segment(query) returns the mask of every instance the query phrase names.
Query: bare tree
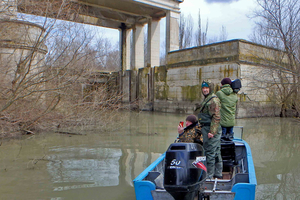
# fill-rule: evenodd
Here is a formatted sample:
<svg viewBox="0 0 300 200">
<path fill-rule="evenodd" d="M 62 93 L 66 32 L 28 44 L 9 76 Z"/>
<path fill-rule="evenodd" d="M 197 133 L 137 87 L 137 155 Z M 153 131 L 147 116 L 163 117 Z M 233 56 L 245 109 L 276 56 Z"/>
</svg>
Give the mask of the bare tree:
<svg viewBox="0 0 300 200">
<path fill-rule="evenodd" d="M 186 25 L 185 40 L 184 38 L 185 42 L 185 46 L 187 47 L 191 47 L 195 44 L 193 42 L 194 34 L 194 23 L 193 18 L 191 14 L 189 14 L 186 19 Z"/>
<path fill-rule="evenodd" d="M 198 26 L 196 30 L 196 38 L 197 46 L 201 46 L 202 44 L 202 28 L 201 17 L 201 13 L 199 8 L 198 15 Z"/>
<path fill-rule="evenodd" d="M 0 97 L 0 119 L 1 134 L 10 134 L 16 131 L 31 132 L 35 130 L 41 130 L 50 129 L 59 124 L 63 126 L 94 124 L 102 120 L 102 125 L 108 125 L 110 117 L 117 115 L 116 111 L 120 108 L 120 96 L 111 83 L 115 83 L 114 77 L 99 71 L 106 68 L 110 65 L 114 66 L 118 61 L 114 47 L 108 40 L 102 37 L 96 37 L 96 32 L 89 27 L 81 24 L 60 21 L 46 17 L 44 18 L 24 15 L 22 20 L 0 19 L 0 35 L 3 41 L 13 40 L 18 45 L 10 46 L 10 50 L 0 54 L 1 79 L 0 86 L 1 90 Z M 46 14 L 54 17 L 61 14 L 75 13 L 76 10 L 72 9 L 66 2 L 54 2 L 47 4 Z M 34 3 L 24 8 L 28 9 L 32 8 L 35 12 L 43 12 L 37 7 L 33 7 Z M 114 61 L 110 58 L 111 54 L 115 56 Z"/>
<path fill-rule="evenodd" d="M 221 28 L 219 40 L 222 41 L 223 41 L 227 40 L 228 36 L 228 33 L 225 26 L 223 25 L 222 24 L 222 28 Z"/>
<path fill-rule="evenodd" d="M 105 70 L 112 71 L 120 71 L 120 65 L 121 67 L 120 61 L 121 63 L 120 58 L 120 53 L 118 49 L 115 44 L 115 46 L 113 46 L 111 50 L 110 50 L 106 56 L 106 65 Z"/>
<path fill-rule="evenodd" d="M 212 43 L 221 42 L 227 40 L 228 34 L 225 26 L 222 25 L 222 26 L 220 30 L 219 35 L 215 35 L 210 37 L 209 36 L 208 43 Z"/>
<path fill-rule="evenodd" d="M 197 45 L 197 46 L 201 46 L 206 44 L 207 43 L 207 39 L 208 25 L 208 18 L 207 20 L 204 32 L 202 32 L 202 26 L 201 13 L 199 8 L 198 17 L 198 27 L 195 34 Z"/>
<path fill-rule="evenodd" d="M 194 29 L 194 24 L 193 19 L 190 13 L 187 17 L 182 13 L 180 17 L 179 37 L 179 48 L 182 49 L 190 47 L 193 45 L 194 45 L 193 40 L 194 35 L 193 31 Z"/>
<path fill-rule="evenodd" d="M 209 23 L 208 18 L 205 25 L 205 26 L 204 30 L 202 26 L 202 21 L 200 9 L 199 8 L 198 16 L 198 20 L 195 32 L 194 29 L 194 23 L 191 15 L 190 13 L 187 17 L 182 13 L 180 17 L 179 38 L 179 48 L 182 49 L 191 47 L 195 45 L 198 46 L 206 45 L 207 44 L 226 40 L 228 36 L 228 34 L 225 26 L 222 26 L 219 36 L 208 37 L 208 33 Z"/>
<path fill-rule="evenodd" d="M 279 101 L 281 105 L 281 116 L 286 116 L 286 110 L 291 108 L 295 110 L 298 117 L 300 111 L 299 98 L 299 77 L 300 79 L 299 56 L 300 42 L 299 38 L 300 30 L 300 2 L 297 0 L 256 0 L 260 8 L 253 12 L 253 18 L 257 18 L 256 28 L 252 36 L 252 41 L 282 50 L 282 55 L 278 56 L 277 63 L 268 63 L 273 66 L 272 71 L 273 79 L 267 83 L 277 87 L 279 96 L 274 96 L 275 100 Z M 275 89 L 271 87 L 267 90 Z"/>
<path fill-rule="evenodd" d="M 185 40 L 184 42 L 186 26 L 186 21 L 185 17 L 183 13 L 181 13 L 180 16 L 179 34 L 179 49 L 181 49 L 185 48 Z"/>
</svg>

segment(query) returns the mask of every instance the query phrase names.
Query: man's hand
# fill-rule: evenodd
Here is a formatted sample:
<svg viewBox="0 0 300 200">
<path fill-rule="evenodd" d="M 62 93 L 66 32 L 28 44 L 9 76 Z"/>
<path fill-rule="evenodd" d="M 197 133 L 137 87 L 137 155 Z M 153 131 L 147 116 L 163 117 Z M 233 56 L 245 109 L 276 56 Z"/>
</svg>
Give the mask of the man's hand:
<svg viewBox="0 0 300 200">
<path fill-rule="evenodd" d="M 211 133 L 208 133 L 208 138 L 213 138 L 215 136 Z"/>
<path fill-rule="evenodd" d="M 180 125 L 178 125 L 178 132 L 179 134 L 183 133 L 184 129 L 185 128 Z"/>
</svg>

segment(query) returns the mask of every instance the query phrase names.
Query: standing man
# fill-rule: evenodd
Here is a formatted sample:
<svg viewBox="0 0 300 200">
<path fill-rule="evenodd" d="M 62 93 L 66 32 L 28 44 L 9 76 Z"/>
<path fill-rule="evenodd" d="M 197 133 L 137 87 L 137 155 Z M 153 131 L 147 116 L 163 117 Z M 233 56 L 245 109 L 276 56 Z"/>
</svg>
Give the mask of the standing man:
<svg viewBox="0 0 300 200">
<path fill-rule="evenodd" d="M 229 78 L 224 78 L 221 82 L 221 90 L 216 93 L 216 94 L 220 100 L 221 104 L 221 107 L 220 111 L 221 115 L 221 119 L 220 123 L 222 128 L 222 138 L 226 139 L 227 140 L 232 140 L 233 138 L 233 127 L 235 124 L 235 120 L 236 106 L 238 99 L 237 95 L 233 90 L 231 87 L 231 79 Z"/>
<path fill-rule="evenodd" d="M 208 178 L 222 178 L 223 163 L 222 163 L 220 139 L 221 135 L 220 116 L 220 102 L 217 96 L 213 92 L 213 84 L 207 81 L 203 81 L 201 86 L 202 88 L 202 93 L 205 98 L 198 109 L 197 107 L 194 113 L 198 113 L 198 119 L 201 126 L 201 130 L 203 137 L 203 145 L 205 152 L 207 163 L 207 168 Z"/>
</svg>

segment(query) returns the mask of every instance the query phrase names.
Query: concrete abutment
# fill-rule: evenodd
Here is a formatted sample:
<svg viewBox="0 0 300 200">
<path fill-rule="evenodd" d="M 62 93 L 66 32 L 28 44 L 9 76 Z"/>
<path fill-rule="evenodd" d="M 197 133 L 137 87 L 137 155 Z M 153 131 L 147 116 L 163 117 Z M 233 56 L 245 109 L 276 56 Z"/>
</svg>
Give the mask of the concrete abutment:
<svg viewBox="0 0 300 200">
<path fill-rule="evenodd" d="M 279 116 L 280 108 L 272 97 L 276 94 L 267 93 L 265 89 L 268 87 L 266 80 L 271 82 L 274 75 L 270 70 L 276 69 L 270 64 L 279 62 L 275 55 L 282 52 L 277 50 L 259 45 L 243 40 L 232 40 L 199 47 L 170 52 L 167 57 L 167 64 L 163 66 L 158 66 L 151 68 L 139 68 L 138 73 L 126 71 L 121 79 L 128 81 L 129 74 L 131 79 L 135 76 L 137 86 L 134 88 L 132 80 L 126 87 L 123 83 L 123 89 L 131 91 L 131 100 L 133 100 L 136 93 L 137 95 L 135 101 L 139 101 L 139 109 L 162 112 L 193 113 L 196 104 L 202 102 L 203 96 L 201 93 L 201 84 L 203 80 L 211 80 L 215 85 L 215 90 L 220 89 L 220 82 L 225 76 L 234 79 L 238 78 L 242 80 L 242 87 L 238 94 L 239 96 L 237 118 L 252 117 L 256 117 Z M 137 92 L 132 92 L 135 88 Z M 268 76 L 265 75 L 268 70 Z M 127 102 L 128 98 L 127 99 L 123 102 Z"/>
</svg>

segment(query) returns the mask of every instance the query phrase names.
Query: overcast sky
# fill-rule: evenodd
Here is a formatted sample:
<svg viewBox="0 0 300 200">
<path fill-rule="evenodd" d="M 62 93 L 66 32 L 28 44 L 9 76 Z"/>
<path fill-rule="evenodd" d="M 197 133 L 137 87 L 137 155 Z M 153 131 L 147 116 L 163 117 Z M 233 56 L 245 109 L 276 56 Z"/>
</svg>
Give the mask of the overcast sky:
<svg viewBox="0 0 300 200">
<path fill-rule="evenodd" d="M 180 4 L 181 12 L 187 17 L 190 13 L 194 19 L 195 26 L 197 25 L 199 8 L 201 12 L 202 24 L 203 30 L 204 30 L 207 19 L 209 24 L 208 31 L 208 37 L 219 37 L 221 30 L 222 26 L 226 27 L 226 30 L 228 34 L 227 40 L 234 39 L 242 39 L 249 40 L 249 36 L 252 32 L 252 28 L 254 24 L 252 20 L 247 17 L 256 7 L 256 0 L 184 0 L 184 2 Z M 119 32 L 116 30 L 109 29 L 111 30 L 106 29 L 104 32 L 105 36 L 114 40 L 119 39 Z M 162 34 L 165 34 L 165 19 L 161 19 L 161 40 L 164 40 L 165 36 Z"/>
<path fill-rule="evenodd" d="M 252 20 L 247 17 L 256 6 L 256 0 L 184 0 L 184 2 L 180 4 L 181 12 L 185 14 L 186 16 L 190 13 L 194 18 L 194 22 L 196 25 L 198 18 L 198 13 L 200 8 L 203 28 L 207 20 L 209 25 L 208 30 L 208 36 L 219 36 L 222 26 L 225 26 L 228 34 L 228 39 L 244 39 L 249 40 L 249 36 L 252 32 L 252 28 L 254 24 Z"/>
</svg>

